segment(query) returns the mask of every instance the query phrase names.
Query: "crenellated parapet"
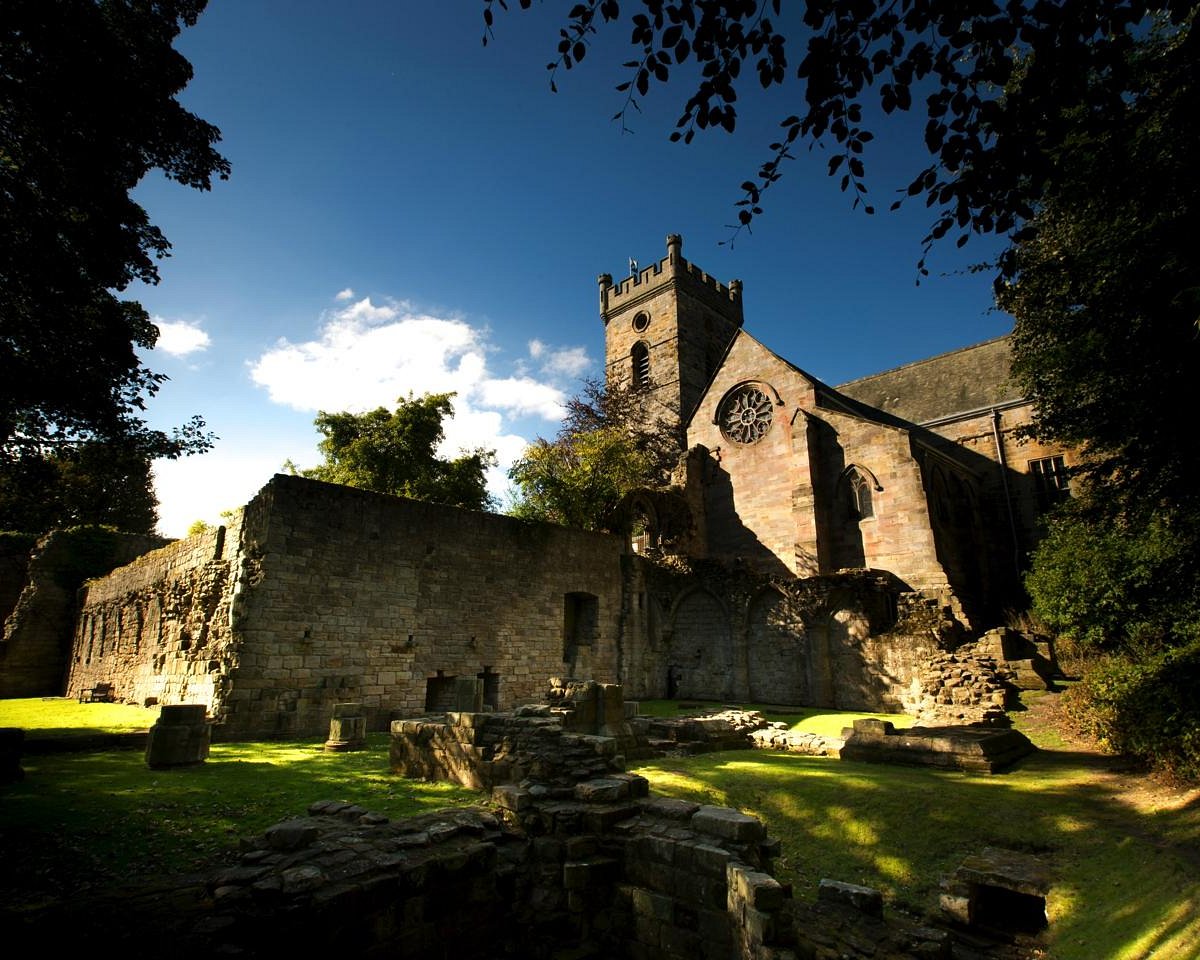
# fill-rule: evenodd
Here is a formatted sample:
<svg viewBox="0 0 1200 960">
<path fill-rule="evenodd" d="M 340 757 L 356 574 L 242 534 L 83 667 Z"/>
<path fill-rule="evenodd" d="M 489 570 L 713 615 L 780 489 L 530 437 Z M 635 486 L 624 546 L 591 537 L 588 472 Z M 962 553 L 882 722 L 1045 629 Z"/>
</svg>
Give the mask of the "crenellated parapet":
<svg viewBox="0 0 1200 960">
<path fill-rule="evenodd" d="M 638 270 L 631 275 L 614 283 L 611 274 L 601 274 L 598 278 L 601 317 L 606 324 L 613 318 L 673 286 L 711 306 L 732 319 L 740 326 L 742 322 L 742 284 L 740 280 L 732 280 L 726 285 L 682 256 L 682 237 L 676 233 L 667 237 L 667 256 L 661 260 Z"/>
</svg>

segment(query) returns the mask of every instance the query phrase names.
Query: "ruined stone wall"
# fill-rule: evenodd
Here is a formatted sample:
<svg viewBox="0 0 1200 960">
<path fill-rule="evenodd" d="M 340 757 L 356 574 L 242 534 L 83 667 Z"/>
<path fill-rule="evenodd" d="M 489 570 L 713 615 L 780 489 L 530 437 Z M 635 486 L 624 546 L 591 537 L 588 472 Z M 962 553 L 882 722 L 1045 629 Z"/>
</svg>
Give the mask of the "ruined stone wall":
<svg viewBox="0 0 1200 960">
<path fill-rule="evenodd" d="M 622 647 L 622 682 L 629 698 L 675 698 L 820 706 L 842 709 L 899 709 L 912 682 L 929 658 L 956 641 L 955 622 L 939 601 L 908 592 L 893 576 L 879 571 L 859 571 L 798 580 L 767 577 L 746 569 L 731 569 L 712 562 L 657 561 L 633 556 L 626 561 L 626 598 L 629 620 Z"/>
<path fill-rule="evenodd" d="M 81 608 L 75 628 L 67 685 L 70 695 L 101 682 L 113 684 L 117 699 L 141 703 L 205 703 L 218 715 L 237 663 L 237 639 L 228 623 L 241 518 L 237 513 L 226 526 L 214 528 L 149 553 L 105 577 L 89 582 L 81 592 Z"/>
<path fill-rule="evenodd" d="M 19 596 L 0 633 L 0 697 L 62 695 L 72 643 L 72 635 L 78 604 L 76 594 L 85 577 L 98 576 L 166 542 L 156 537 L 116 533 L 106 529 L 84 527 L 48 533 L 35 546 L 29 558 L 26 577 Z M 78 690 L 68 684 L 67 691 L 74 694 Z"/>
<path fill-rule="evenodd" d="M 2 636 L 4 622 L 15 607 L 22 591 L 27 583 L 27 574 L 30 556 L 37 540 L 31 535 L 16 534 L 0 532 L 0 636 Z"/>
<path fill-rule="evenodd" d="M 241 644 L 236 676 L 222 713 L 226 733 L 321 735 L 327 730 L 332 703 L 350 700 L 363 703 L 371 728 L 384 728 L 392 716 L 411 716 L 426 709 L 454 707 L 439 698 L 461 677 L 484 679 L 485 699 L 499 709 L 540 696 L 548 677 L 562 674 L 616 680 L 621 606 L 621 541 L 614 537 L 400 499 L 294 477 L 276 476 L 245 509 L 239 591 L 232 618 Z"/>
</svg>

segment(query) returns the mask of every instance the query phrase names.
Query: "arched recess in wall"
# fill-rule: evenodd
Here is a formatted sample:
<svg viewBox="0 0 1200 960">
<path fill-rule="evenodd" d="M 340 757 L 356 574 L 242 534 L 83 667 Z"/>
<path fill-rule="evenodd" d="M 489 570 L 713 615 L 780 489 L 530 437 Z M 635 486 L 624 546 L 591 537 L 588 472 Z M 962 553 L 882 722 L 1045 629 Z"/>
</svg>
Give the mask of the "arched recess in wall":
<svg viewBox="0 0 1200 960">
<path fill-rule="evenodd" d="M 632 384 L 634 389 L 649 389 L 651 385 L 651 377 L 649 347 L 644 341 L 638 341 L 633 346 L 630 353 L 632 374 Z"/>
<path fill-rule="evenodd" d="M 805 705 L 811 703 L 810 680 L 810 650 L 807 633 L 800 613 L 782 591 L 771 587 L 760 591 L 752 600 L 747 610 L 745 634 L 746 638 L 747 673 L 750 699 L 756 702 Z"/>
<path fill-rule="evenodd" d="M 671 629 L 667 652 L 667 674 L 664 681 L 668 695 L 680 698 L 722 699 L 733 695 L 733 653 L 729 614 L 725 607 L 715 595 L 701 588 L 696 588 L 681 595 L 675 603 L 670 617 Z"/>
<path fill-rule="evenodd" d="M 852 463 L 845 468 L 839 478 L 838 487 L 838 496 L 851 518 L 858 521 L 876 518 L 880 505 L 879 496 L 883 491 L 883 487 L 871 470 L 858 463 Z"/>
</svg>

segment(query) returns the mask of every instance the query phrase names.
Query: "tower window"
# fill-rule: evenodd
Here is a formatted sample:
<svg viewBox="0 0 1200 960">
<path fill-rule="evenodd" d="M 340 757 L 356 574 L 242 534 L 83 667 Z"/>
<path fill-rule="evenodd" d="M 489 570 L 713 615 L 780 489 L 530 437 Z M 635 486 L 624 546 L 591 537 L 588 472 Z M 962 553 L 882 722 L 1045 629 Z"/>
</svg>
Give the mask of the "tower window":
<svg viewBox="0 0 1200 960">
<path fill-rule="evenodd" d="M 649 350 L 645 343 L 639 342 L 633 346 L 631 354 L 633 377 L 633 385 L 635 389 L 645 389 L 650 387 L 650 365 Z"/>
<path fill-rule="evenodd" d="M 648 327 L 650 320 L 649 314 L 643 311 L 636 314 L 632 322 L 632 326 L 635 331 L 639 333 L 644 332 Z"/>
</svg>

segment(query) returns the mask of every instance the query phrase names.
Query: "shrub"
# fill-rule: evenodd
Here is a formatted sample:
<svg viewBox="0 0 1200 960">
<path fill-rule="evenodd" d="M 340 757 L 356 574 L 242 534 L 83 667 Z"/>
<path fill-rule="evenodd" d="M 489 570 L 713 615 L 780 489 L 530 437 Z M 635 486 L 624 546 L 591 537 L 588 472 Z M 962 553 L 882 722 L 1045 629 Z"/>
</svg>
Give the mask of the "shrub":
<svg viewBox="0 0 1200 960">
<path fill-rule="evenodd" d="M 1143 521 L 1103 515 L 1074 505 L 1058 514 L 1049 524 L 1046 536 L 1032 556 L 1032 566 L 1025 580 L 1035 615 L 1084 654 L 1089 650 L 1122 651 L 1136 659 L 1154 655 L 1166 647 L 1181 646 L 1200 637 L 1200 589 L 1193 574 L 1200 549 L 1200 525 L 1195 518 L 1160 512 Z"/>
<path fill-rule="evenodd" d="M 1200 781 L 1200 701 L 1195 692 L 1200 689 L 1200 640 L 1169 650 L 1139 662 L 1126 655 L 1113 655 L 1096 662 L 1063 697 L 1065 715 L 1074 728 L 1091 737 L 1109 752 L 1125 754 L 1178 779 Z"/>
</svg>

